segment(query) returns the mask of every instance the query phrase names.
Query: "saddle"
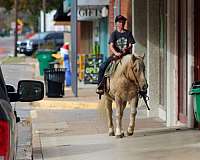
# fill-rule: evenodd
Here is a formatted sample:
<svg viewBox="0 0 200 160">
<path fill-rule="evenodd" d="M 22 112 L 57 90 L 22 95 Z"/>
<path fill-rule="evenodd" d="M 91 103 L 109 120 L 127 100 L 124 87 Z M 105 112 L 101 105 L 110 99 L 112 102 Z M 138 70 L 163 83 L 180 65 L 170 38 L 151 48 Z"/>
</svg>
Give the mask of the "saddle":
<svg viewBox="0 0 200 160">
<path fill-rule="evenodd" d="M 105 71 L 103 79 L 99 85 L 97 89 L 96 93 L 99 94 L 99 99 L 101 99 L 101 97 L 104 93 L 109 92 L 110 88 L 110 79 L 111 75 L 115 72 L 117 67 L 120 62 L 120 61 L 122 58 L 124 56 L 128 54 L 130 54 L 130 52 L 126 52 L 124 53 L 119 57 L 118 57 L 113 54 L 111 57 L 112 59 L 110 63 L 107 67 Z"/>
<path fill-rule="evenodd" d="M 109 92 L 110 86 L 110 79 L 111 75 L 115 72 L 117 67 L 120 62 L 120 59 L 119 59 L 115 61 L 111 61 L 111 62 L 106 69 L 106 71 L 105 71 L 103 79 L 99 85 L 99 91 L 96 92 L 99 94 L 99 99 L 101 99 L 101 95 L 102 95 L 107 92 Z"/>
</svg>

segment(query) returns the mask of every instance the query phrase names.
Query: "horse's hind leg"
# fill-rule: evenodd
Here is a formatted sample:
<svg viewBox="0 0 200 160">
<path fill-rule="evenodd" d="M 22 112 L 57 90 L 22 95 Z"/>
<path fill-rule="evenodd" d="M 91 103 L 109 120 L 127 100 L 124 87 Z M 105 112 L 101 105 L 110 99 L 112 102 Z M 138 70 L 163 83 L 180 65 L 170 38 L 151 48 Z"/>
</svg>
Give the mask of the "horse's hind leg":
<svg viewBox="0 0 200 160">
<path fill-rule="evenodd" d="M 112 101 L 106 98 L 105 99 L 106 110 L 107 112 L 108 124 L 109 132 L 108 130 L 109 136 L 114 136 L 115 134 L 114 133 L 114 129 L 112 117 L 112 111 L 113 113 L 112 108 Z"/>
<path fill-rule="evenodd" d="M 134 135 L 133 134 L 135 126 L 135 119 L 137 112 L 138 101 L 138 97 L 136 97 L 132 99 L 130 103 L 130 107 L 131 111 L 130 116 L 130 121 L 127 133 L 128 136 Z"/>
</svg>

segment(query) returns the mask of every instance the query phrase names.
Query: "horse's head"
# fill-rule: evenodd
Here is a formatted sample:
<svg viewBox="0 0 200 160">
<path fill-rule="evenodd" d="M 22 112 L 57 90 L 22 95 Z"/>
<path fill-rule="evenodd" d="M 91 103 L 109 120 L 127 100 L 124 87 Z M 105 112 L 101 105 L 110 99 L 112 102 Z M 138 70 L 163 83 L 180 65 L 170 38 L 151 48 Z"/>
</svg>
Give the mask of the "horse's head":
<svg viewBox="0 0 200 160">
<path fill-rule="evenodd" d="M 147 81 L 145 75 L 145 66 L 143 60 L 144 60 L 144 56 L 140 57 L 142 56 L 137 56 L 137 57 L 133 55 L 132 55 L 131 59 L 132 63 L 131 62 L 128 68 L 129 72 L 128 70 L 131 80 L 135 81 L 136 85 L 138 85 L 139 91 L 141 91 L 146 92 L 148 87 Z"/>
</svg>

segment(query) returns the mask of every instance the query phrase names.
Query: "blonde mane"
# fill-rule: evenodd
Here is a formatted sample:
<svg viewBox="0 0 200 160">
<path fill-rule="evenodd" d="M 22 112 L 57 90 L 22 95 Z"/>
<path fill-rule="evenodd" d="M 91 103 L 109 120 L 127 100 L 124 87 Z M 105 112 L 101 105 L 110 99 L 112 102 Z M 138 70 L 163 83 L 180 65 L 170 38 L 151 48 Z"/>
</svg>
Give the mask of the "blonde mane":
<svg viewBox="0 0 200 160">
<path fill-rule="evenodd" d="M 125 70 L 127 66 L 130 62 L 132 60 L 131 57 L 132 59 L 132 54 L 127 54 L 129 55 L 124 56 L 120 61 L 118 65 L 118 68 L 115 73 L 117 75 L 121 75 L 124 70 Z"/>
</svg>

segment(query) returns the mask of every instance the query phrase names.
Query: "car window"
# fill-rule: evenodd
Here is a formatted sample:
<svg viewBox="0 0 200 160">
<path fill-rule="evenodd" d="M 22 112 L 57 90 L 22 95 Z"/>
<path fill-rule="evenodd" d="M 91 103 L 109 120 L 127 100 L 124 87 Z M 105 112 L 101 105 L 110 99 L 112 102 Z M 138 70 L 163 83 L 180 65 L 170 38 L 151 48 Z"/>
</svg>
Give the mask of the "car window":
<svg viewBox="0 0 200 160">
<path fill-rule="evenodd" d="M 43 39 L 49 34 L 45 32 L 40 32 L 42 33 L 38 33 L 34 35 L 34 36 L 30 38 L 31 40 L 38 39 Z"/>
<path fill-rule="evenodd" d="M 47 35 L 45 39 L 48 40 L 59 40 L 57 39 L 61 40 L 59 39 L 64 39 L 64 34 L 61 32 L 54 32 L 56 33 L 51 33 Z"/>
<path fill-rule="evenodd" d="M 52 39 L 63 39 L 64 38 L 63 33 L 59 32 L 55 32 L 57 33 L 53 33 L 50 35 L 54 38 Z"/>
<path fill-rule="evenodd" d="M 55 34 L 55 38 L 58 39 L 64 39 L 64 34 L 61 32 L 59 32 Z"/>
<path fill-rule="evenodd" d="M 48 34 L 45 38 L 46 40 L 50 40 L 55 39 L 54 35 L 55 34 L 52 33 Z"/>
</svg>

